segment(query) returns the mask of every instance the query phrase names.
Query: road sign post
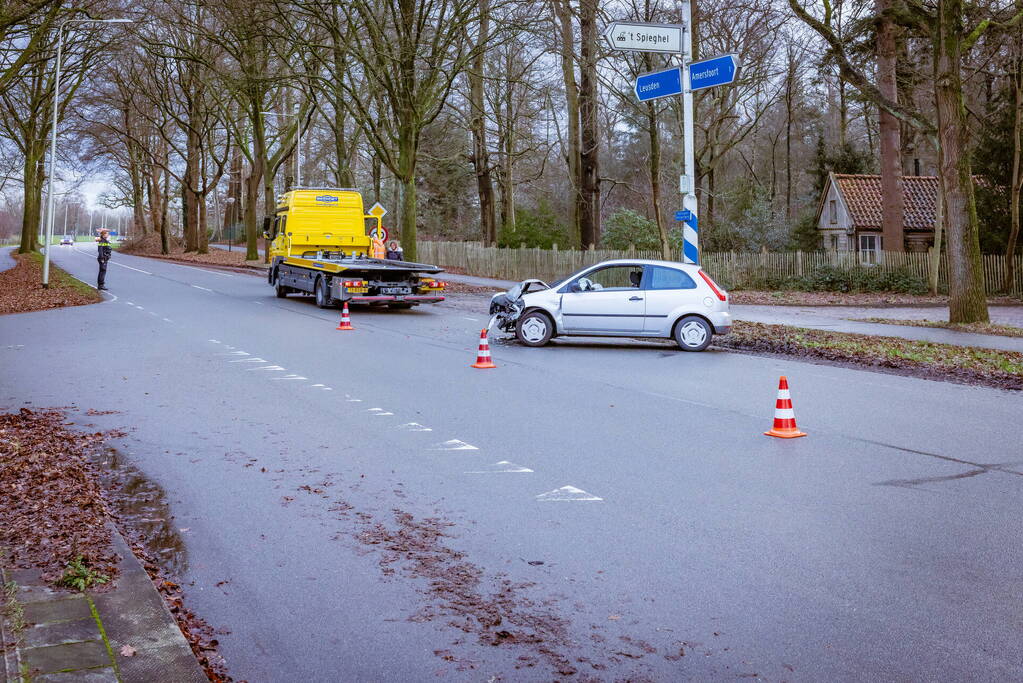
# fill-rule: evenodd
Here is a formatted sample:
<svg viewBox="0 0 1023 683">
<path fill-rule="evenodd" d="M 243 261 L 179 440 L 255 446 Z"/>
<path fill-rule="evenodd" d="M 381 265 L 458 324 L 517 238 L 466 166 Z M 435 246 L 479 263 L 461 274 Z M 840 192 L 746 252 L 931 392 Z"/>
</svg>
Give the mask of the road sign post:
<svg viewBox="0 0 1023 683">
<path fill-rule="evenodd" d="M 680 177 L 680 190 L 682 198 L 683 209 L 690 212 L 691 221 L 685 221 L 683 231 L 683 261 L 687 263 L 699 263 L 699 249 L 697 225 L 698 202 L 695 190 L 694 107 L 692 89 L 686 86 L 683 90 L 683 143 L 684 175 Z M 685 29 L 683 34 L 682 59 L 684 64 L 688 64 L 692 58 L 692 16 L 691 0 L 681 0 L 681 21 Z"/>
</svg>

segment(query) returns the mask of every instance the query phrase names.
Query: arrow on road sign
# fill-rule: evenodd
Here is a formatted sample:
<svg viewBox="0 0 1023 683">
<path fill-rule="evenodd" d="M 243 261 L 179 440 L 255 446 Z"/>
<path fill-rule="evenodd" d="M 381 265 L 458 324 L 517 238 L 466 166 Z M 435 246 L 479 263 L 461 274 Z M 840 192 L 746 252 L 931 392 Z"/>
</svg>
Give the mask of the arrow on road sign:
<svg viewBox="0 0 1023 683">
<path fill-rule="evenodd" d="M 734 54 L 727 54 L 697 62 L 693 62 L 688 65 L 689 81 L 689 89 L 693 91 L 733 83 L 736 77 L 739 65 L 738 56 Z"/>
<path fill-rule="evenodd" d="M 676 25 L 633 22 L 614 22 L 606 28 L 604 36 L 613 49 L 647 52 L 682 53 L 682 25 Z"/>
<path fill-rule="evenodd" d="M 637 77 L 634 88 L 637 98 L 641 101 L 646 101 L 668 96 L 677 95 L 683 93 L 681 71 L 678 66 L 660 71 L 644 74 Z"/>
</svg>

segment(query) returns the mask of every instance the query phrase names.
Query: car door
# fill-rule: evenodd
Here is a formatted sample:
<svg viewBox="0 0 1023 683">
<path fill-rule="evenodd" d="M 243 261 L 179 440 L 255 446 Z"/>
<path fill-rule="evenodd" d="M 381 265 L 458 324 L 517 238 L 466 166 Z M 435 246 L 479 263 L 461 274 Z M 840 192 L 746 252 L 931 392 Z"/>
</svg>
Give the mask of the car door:
<svg viewBox="0 0 1023 683">
<path fill-rule="evenodd" d="M 567 333 L 622 334 L 641 334 L 644 328 L 645 304 L 645 293 L 641 288 L 643 265 L 617 264 L 589 271 L 569 282 L 561 291 L 563 295 L 561 307 L 564 327 Z"/>
<path fill-rule="evenodd" d="M 646 300 L 646 315 L 644 329 L 647 333 L 663 332 L 669 323 L 668 316 L 682 305 L 698 306 L 701 298 L 695 281 L 682 269 L 660 266 L 646 266 L 646 279 L 644 283 Z"/>
</svg>

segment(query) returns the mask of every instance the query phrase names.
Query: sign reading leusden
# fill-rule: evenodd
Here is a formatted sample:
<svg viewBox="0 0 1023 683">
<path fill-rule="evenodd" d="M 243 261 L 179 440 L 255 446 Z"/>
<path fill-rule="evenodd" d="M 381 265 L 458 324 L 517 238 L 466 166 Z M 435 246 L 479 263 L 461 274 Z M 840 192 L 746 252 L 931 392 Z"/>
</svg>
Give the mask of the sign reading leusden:
<svg viewBox="0 0 1023 683">
<path fill-rule="evenodd" d="M 640 22 L 614 22 L 607 27 L 604 34 L 605 38 L 613 49 L 633 51 L 671 53 L 677 54 L 682 52 L 682 26 L 678 25 L 660 24 Z"/>
<path fill-rule="evenodd" d="M 641 102 L 668 96 L 681 94 L 683 90 L 681 72 L 678 66 L 660 71 L 641 75 L 637 77 L 634 88 L 637 97 Z"/>
</svg>

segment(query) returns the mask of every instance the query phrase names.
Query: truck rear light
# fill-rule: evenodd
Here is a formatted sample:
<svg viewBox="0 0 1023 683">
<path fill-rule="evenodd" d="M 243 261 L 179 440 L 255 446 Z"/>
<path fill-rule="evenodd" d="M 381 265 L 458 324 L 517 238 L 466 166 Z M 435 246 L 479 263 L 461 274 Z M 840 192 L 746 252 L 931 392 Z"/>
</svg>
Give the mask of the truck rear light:
<svg viewBox="0 0 1023 683">
<path fill-rule="evenodd" d="M 698 272 L 699 274 L 713 291 L 720 301 L 727 301 L 727 295 L 721 290 L 718 287 L 712 279 L 701 269 Z"/>
</svg>

